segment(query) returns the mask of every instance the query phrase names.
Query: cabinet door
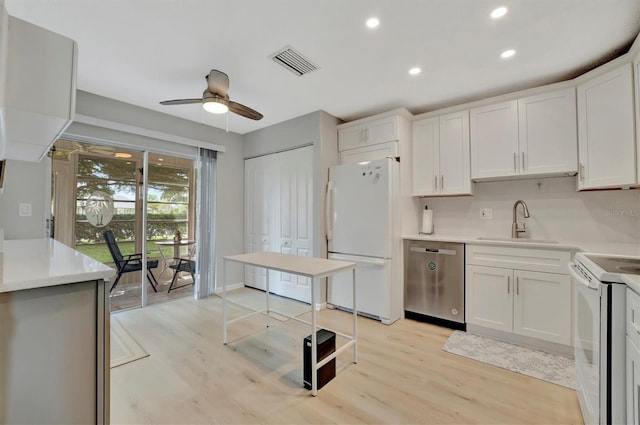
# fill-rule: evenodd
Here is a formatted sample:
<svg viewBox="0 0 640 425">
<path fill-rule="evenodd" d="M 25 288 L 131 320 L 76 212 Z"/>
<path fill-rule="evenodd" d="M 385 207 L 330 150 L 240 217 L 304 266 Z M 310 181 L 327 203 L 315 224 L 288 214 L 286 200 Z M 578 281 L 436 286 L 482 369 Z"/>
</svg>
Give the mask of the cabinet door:
<svg viewBox="0 0 640 425">
<path fill-rule="evenodd" d="M 577 132 L 575 94 L 575 88 L 570 88 L 564 90 L 518 99 L 520 164 L 521 174 L 577 173 Z"/>
<path fill-rule="evenodd" d="M 366 123 L 365 128 L 364 143 L 367 145 L 375 144 L 398 140 L 398 124 L 397 126 L 398 118 L 396 117 L 389 117 Z"/>
<path fill-rule="evenodd" d="M 439 158 L 440 180 L 440 193 L 449 195 L 456 194 L 471 194 L 470 162 L 469 131 L 469 115 L 467 110 L 439 117 L 440 119 Z"/>
<path fill-rule="evenodd" d="M 566 345 L 571 345 L 571 281 L 569 276 L 549 273 L 514 270 L 515 286 L 513 331 L 518 334 Z"/>
<path fill-rule="evenodd" d="M 639 424 L 640 422 L 639 408 L 640 404 L 640 351 L 627 336 L 626 367 L 626 423 L 631 424 Z"/>
<path fill-rule="evenodd" d="M 519 171 L 517 158 L 519 153 L 518 145 L 517 100 L 471 109 L 470 116 L 471 174 L 473 179 L 516 175 Z"/>
<path fill-rule="evenodd" d="M 414 122 L 412 133 L 412 162 L 413 184 L 413 195 L 417 196 L 434 195 L 439 193 L 439 168 L 438 164 L 439 152 L 439 117 L 434 117 Z"/>
<path fill-rule="evenodd" d="M 512 332 L 513 302 L 512 290 L 513 290 L 512 280 L 513 271 L 509 269 L 467 265 L 466 270 L 465 306 L 466 310 L 465 316 L 467 323 L 509 332 Z"/>
<path fill-rule="evenodd" d="M 356 125 L 344 128 L 338 129 L 338 150 L 341 151 L 345 150 L 352 149 L 362 146 L 364 143 L 365 128 L 364 125 Z"/>
<path fill-rule="evenodd" d="M 634 184 L 636 180 L 634 118 L 632 68 L 630 64 L 626 64 L 614 70 L 579 85 L 577 89 L 578 99 L 579 180 L 579 189 L 613 187 Z"/>
</svg>

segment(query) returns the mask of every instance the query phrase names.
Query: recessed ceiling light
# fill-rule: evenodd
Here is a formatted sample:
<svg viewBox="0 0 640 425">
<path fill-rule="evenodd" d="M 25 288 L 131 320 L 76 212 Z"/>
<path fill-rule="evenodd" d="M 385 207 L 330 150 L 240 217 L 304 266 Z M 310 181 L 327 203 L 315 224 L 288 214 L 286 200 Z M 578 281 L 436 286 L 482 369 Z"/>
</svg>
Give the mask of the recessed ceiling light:
<svg viewBox="0 0 640 425">
<path fill-rule="evenodd" d="M 417 67 L 413 67 L 408 71 L 410 75 L 417 75 L 421 73 L 421 68 Z"/>
<path fill-rule="evenodd" d="M 158 161 L 164 161 L 164 159 L 162 158 L 158 158 Z"/>
<path fill-rule="evenodd" d="M 378 27 L 379 23 L 380 23 L 378 18 L 374 17 L 370 17 L 366 22 L 366 26 L 370 28 L 374 28 Z"/>
<path fill-rule="evenodd" d="M 116 152 L 114 155 L 114 157 L 119 158 L 131 158 L 132 156 L 131 154 L 127 153 L 120 152 Z"/>
<path fill-rule="evenodd" d="M 506 14 L 508 9 L 506 7 L 502 6 L 493 10 L 490 15 L 492 19 L 493 18 L 496 19 L 502 17 Z"/>
<path fill-rule="evenodd" d="M 504 59 L 509 58 L 515 55 L 516 51 L 514 49 L 510 49 L 502 52 L 500 56 Z"/>
</svg>

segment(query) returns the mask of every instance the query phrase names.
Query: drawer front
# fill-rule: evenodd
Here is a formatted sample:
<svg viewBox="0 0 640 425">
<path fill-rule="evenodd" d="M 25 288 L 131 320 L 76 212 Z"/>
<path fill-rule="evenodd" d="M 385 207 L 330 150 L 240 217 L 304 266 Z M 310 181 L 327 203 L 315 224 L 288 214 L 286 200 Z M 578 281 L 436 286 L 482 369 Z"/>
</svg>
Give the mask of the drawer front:
<svg viewBox="0 0 640 425">
<path fill-rule="evenodd" d="M 466 264 L 496 267 L 561 274 L 568 274 L 567 266 L 571 257 L 568 251 L 551 250 L 545 249 L 519 248 L 466 244 Z"/>
<path fill-rule="evenodd" d="M 629 288 L 627 288 L 626 305 L 626 332 L 629 338 L 636 346 L 640 347 L 640 295 Z"/>
</svg>

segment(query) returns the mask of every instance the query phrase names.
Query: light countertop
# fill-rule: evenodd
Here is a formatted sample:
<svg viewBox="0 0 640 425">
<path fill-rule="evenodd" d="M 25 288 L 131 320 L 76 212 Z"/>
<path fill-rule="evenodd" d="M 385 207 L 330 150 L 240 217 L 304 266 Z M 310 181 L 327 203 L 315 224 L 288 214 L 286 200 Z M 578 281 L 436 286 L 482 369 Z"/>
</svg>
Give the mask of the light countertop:
<svg viewBox="0 0 640 425">
<path fill-rule="evenodd" d="M 640 245 L 628 243 L 592 242 L 568 241 L 558 240 L 558 243 L 533 242 L 524 241 L 526 242 L 511 240 L 488 240 L 478 239 L 478 236 L 442 235 L 436 234 L 432 235 L 416 234 L 410 235 L 403 235 L 402 239 L 411 240 L 418 240 L 461 243 L 480 245 L 490 245 L 510 247 L 535 248 L 539 248 L 572 251 L 581 251 L 602 254 L 640 256 Z"/>
<path fill-rule="evenodd" d="M 23 240 L 5 240 L 3 251 L 0 255 L 0 293 L 79 282 L 109 278 L 115 275 L 115 270 L 53 239 L 27 239 Z"/>
<path fill-rule="evenodd" d="M 637 293 L 640 294 L 640 275 L 623 274 L 622 276 L 622 280 L 626 283 L 627 286 Z"/>
</svg>

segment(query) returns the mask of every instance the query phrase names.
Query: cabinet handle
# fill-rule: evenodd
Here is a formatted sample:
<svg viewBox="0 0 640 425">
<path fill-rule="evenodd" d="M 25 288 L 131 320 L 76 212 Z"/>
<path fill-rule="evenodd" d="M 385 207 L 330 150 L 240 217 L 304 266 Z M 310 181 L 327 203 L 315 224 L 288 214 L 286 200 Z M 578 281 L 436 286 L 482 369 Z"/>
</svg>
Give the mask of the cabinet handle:
<svg viewBox="0 0 640 425">
<path fill-rule="evenodd" d="M 516 277 L 516 295 L 519 295 L 519 277 Z"/>
<path fill-rule="evenodd" d="M 579 179 L 580 181 L 584 181 L 584 166 L 581 162 L 579 165 Z"/>
<path fill-rule="evenodd" d="M 523 152 L 521 153 L 522 159 L 522 170 L 524 173 L 525 167 L 525 153 Z"/>
<path fill-rule="evenodd" d="M 510 294 L 510 276 L 507 276 L 507 293 Z"/>
<path fill-rule="evenodd" d="M 514 173 L 517 172 L 517 153 L 514 152 L 513 157 L 513 161 Z"/>
<path fill-rule="evenodd" d="M 440 188 L 441 186 L 441 191 L 444 191 L 444 186 L 443 175 L 441 175 L 440 178 L 440 183 L 441 181 Z"/>
<path fill-rule="evenodd" d="M 437 193 L 438 187 L 438 179 L 437 175 L 434 175 L 434 184 L 435 190 Z"/>
</svg>

